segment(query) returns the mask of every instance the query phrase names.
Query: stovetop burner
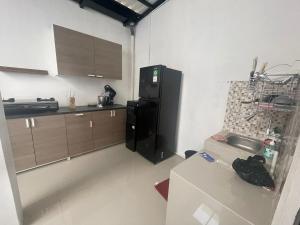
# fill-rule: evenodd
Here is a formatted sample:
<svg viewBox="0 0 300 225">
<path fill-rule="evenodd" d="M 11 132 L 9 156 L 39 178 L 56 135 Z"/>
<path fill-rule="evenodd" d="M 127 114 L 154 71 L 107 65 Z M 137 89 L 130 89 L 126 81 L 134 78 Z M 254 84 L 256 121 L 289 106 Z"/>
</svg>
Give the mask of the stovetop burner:
<svg viewBox="0 0 300 225">
<path fill-rule="evenodd" d="M 3 99 L 2 102 L 15 102 L 15 98 L 9 98 L 7 99 Z"/>
<path fill-rule="evenodd" d="M 37 98 L 37 102 L 45 102 L 49 101 L 47 102 L 54 101 L 55 101 L 55 98 L 52 97 L 48 99 L 47 98 L 43 99 L 44 98 Z"/>
<path fill-rule="evenodd" d="M 44 98 L 38 98 L 34 100 L 17 100 L 16 102 L 14 98 L 8 98 L 10 99 L 3 100 L 4 104 L 4 110 L 6 115 L 22 114 L 26 114 L 39 113 L 50 111 L 57 111 L 59 108 L 58 102 L 53 98 L 48 98 L 42 99 Z"/>
<path fill-rule="evenodd" d="M 36 102 L 53 102 L 55 101 L 55 98 L 51 97 L 52 98 L 36 98 Z M 2 102 L 7 103 L 14 103 L 16 102 L 16 99 L 14 98 L 10 98 L 6 99 L 3 99 Z M 21 100 L 20 102 L 26 102 L 24 101 L 29 102 L 35 102 L 34 100 Z M 19 102 L 19 101 L 17 99 L 17 102 Z"/>
</svg>

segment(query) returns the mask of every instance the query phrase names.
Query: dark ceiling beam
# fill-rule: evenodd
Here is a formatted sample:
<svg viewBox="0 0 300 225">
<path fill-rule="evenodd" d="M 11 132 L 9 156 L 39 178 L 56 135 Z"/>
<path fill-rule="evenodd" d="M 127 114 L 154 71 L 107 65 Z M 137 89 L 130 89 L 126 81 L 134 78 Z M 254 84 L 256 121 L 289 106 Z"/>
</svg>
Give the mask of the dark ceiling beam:
<svg viewBox="0 0 300 225">
<path fill-rule="evenodd" d="M 117 13 L 113 12 L 114 11 L 109 10 L 106 8 L 93 1 L 85 0 L 81 1 L 83 2 L 80 6 L 81 8 L 88 7 L 97 11 L 110 17 L 119 21 L 123 23 L 127 20 L 127 17 L 122 16 Z"/>
<path fill-rule="evenodd" d="M 157 2 L 153 4 L 153 8 L 150 8 L 144 12 L 141 16 L 143 16 L 139 19 L 141 20 L 151 13 L 151 12 L 167 0 L 158 0 Z"/>
<path fill-rule="evenodd" d="M 154 6 L 152 4 L 145 0 L 137 0 L 137 1 L 150 8 L 153 8 Z"/>
<path fill-rule="evenodd" d="M 129 21 L 136 23 L 138 22 L 141 16 L 128 8 L 125 6 L 113 0 L 83 0 L 79 1 L 79 3 L 82 8 L 86 6 L 90 8 L 94 9 L 104 14 L 120 21 L 123 23 L 127 23 Z"/>
<path fill-rule="evenodd" d="M 132 27 L 134 26 L 141 20 L 149 14 L 155 9 L 167 0 L 159 0 L 156 2 L 152 4 L 150 3 L 146 0 L 137 0 L 149 8 L 142 14 L 139 14 L 130 9 L 118 2 L 114 0 L 72 0 L 78 3 L 81 8 L 88 7 L 93 9 L 99 12 L 117 20 L 123 23 L 124 26 L 128 26 Z"/>
<path fill-rule="evenodd" d="M 142 14 L 141 15 L 139 19 L 136 23 L 136 24 L 141 20 L 151 13 L 152 11 L 158 7 L 167 0 L 159 0 L 151 6 L 153 6 L 153 7 L 148 9 Z M 127 21 L 123 23 L 125 27 L 126 26 L 131 24 Z"/>
</svg>

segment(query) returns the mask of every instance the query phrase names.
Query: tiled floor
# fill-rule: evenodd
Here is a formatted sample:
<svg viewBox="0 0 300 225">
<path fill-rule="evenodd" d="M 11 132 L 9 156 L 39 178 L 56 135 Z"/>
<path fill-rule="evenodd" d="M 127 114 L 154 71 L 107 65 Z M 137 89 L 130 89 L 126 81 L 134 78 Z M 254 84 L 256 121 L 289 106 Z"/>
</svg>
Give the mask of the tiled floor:
<svg viewBox="0 0 300 225">
<path fill-rule="evenodd" d="M 124 145 L 119 145 L 104 150 L 88 154 L 71 160 L 54 164 L 18 175 L 18 180 L 24 212 L 24 225 L 164 225 L 166 209 L 166 202 L 155 190 L 153 186 L 155 182 L 163 180 L 169 177 L 170 169 L 182 161 L 181 157 L 175 156 L 157 165 L 153 165 L 136 153 L 131 152 L 126 149 Z"/>
</svg>

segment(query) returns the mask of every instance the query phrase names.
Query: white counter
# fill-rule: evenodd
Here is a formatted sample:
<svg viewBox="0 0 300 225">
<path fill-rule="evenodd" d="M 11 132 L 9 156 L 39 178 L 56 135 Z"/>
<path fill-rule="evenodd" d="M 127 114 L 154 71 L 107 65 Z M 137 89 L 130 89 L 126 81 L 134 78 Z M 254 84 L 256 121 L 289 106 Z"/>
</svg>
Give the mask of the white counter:
<svg viewBox="0 0 300 225">
<path fill-rule="evenodd" d="M 217 149 L 225 144 L 220 143 L 220 145 L 212 145 L 215 151 L 205 151 L 215 158 L 216 162 L 211 163 L 202 158 L 199 154 L 195 155 L 174 168 L 171 172 L 171 178 L 167 217 L 167 225 L 174 225 L 178 224 L 191 225 L 201 224 L 192 216 L 198 207 L 204 204 L 209 207 L 217 213 L 219 218 L 219 223 L 214 224 L 226 225 L 243 224 L 270 225 L 275 211 L 278 200 L 275 192 L 269 191 L 261 187 L 251 185 L 239 178 L 231 166 L 232 161 L 236 158 L 241 156 L 239 151 L 230 151 L 230 149 Z M 186 195 L 189 200 L 185 202 L 182 196 Z M 189 193 L 179 193 L 181 190 Z M 187 196 L 191 193 L 195 194 L 192 196 Z M 184 217 L 189 217 L 191 218 L 180 219 Z"/>
</svg>

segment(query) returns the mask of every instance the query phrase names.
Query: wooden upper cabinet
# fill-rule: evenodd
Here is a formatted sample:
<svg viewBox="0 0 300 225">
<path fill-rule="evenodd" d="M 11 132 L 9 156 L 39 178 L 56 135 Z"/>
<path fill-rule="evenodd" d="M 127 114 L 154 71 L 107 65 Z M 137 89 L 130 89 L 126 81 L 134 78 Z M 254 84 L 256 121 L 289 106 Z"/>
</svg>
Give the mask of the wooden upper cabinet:
<svg viewBox="0 0 300 225">
<path fill-rule="evenodd" d="M 37 165 L 45 164 L 68 157 L 68 153 L 66 131 L 66 126 L 63 114 L 56 116 L 47 116 L 31 118 L 32 135 L 33 139 L 36 158 Z"/>
<path fill-rule="evenodd" d="M 58 74 L 61 75 L 66 75 L 83 76 L 94 75 L 95 77 L 107 79 L 122 79 L 122 45 L 88 35 L 62 27 L 54 25 L 54 34 L 57 60 Z"/>
<path fill-rule="evenodd" d="M 31 168 L 36 166 L 34 146 L 33 143 L 32 136 L 29 119 L 10 119 L 12 120 L 7 120 L 8 129 L 12 148 L 13 155 L 15 163 L 16 170 L 19 171 Z"/>
<path fill-rule="evenodd" d="M 122 79 L 122 46 L 118 44 L 101 39 L 97 38 L 95 38 L 95 74 L 98 75 L 103 76 L 103 78 L 108 79 Z"/>
<path fill-rule="evenodd" d="M 94 74 L 94 37 L 75 31 L 62 27 L 54 25 L 54 32 L 56 52 L 58 73 L 60 75 L 86 76 L 90 74 Z"/>
</svg>

